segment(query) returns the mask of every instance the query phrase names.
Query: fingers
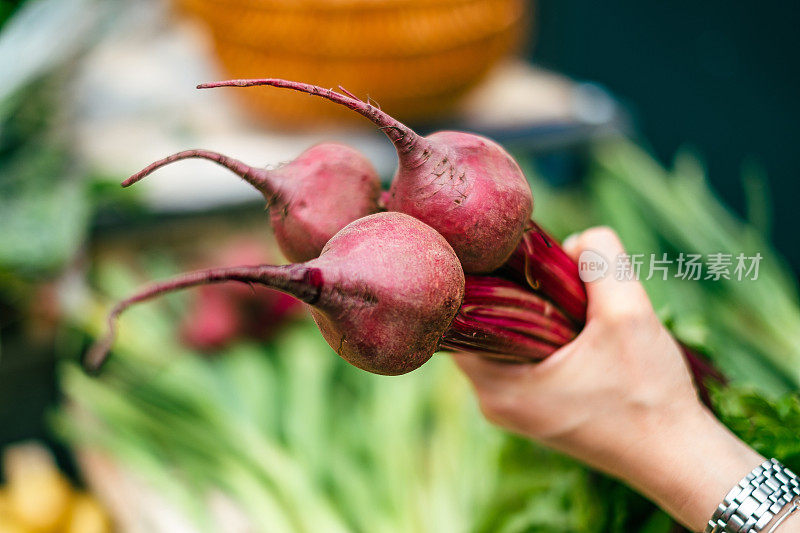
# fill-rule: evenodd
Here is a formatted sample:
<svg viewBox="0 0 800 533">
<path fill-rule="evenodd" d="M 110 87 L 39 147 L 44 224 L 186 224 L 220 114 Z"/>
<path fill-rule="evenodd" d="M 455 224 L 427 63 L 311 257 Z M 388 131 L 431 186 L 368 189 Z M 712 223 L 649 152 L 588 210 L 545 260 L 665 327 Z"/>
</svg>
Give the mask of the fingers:
<svg viewBox="0 0 800 533">
<path fill-rule="evenodd" d="M 527 372 L 529 365 L 495 360 L 469 353 L 454 353 L 453 359 L 478 390 L 489 393 L 495 390 L 507 387 L 510 382 L 518 380 Z"/>
<path fill-rule="evenodd" d="M 585 282 L 588 301 L 588 313 L 590 317 L 621 313 L 633 313 L 650 310 L 649 300 L 641 284 L 631 274 L 631 267 L 625 263 L 625 249 L 615 232 L 607 227 L 596 227 L 587 230 L 580 234 L 572 236 L 564 242 L 565 251 L 578 262 L 582 278 Z"/>
</svg>

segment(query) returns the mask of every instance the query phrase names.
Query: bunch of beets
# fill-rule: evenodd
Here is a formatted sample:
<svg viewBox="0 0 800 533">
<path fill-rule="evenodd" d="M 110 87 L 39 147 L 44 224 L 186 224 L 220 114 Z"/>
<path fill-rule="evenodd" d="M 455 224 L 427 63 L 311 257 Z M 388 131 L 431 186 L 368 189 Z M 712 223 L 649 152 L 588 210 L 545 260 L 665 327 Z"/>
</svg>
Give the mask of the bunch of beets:
<svg viewBox="0 0 800 533">
<path fill-rule="evenodd" d="M 516 161 L 497 143 L 469 132 L 441 131 L 424 138 L 373 105 L 340 88 L 340 92 L 311 85 L 278 79 L 253 79 L 202 84 L 197 88 L 272 86 L 308 93 L 335 102 L 363 115 L 383 131 L 395 147 L 400 162 L 389 191 L 382 191 L 379 176 L 369 161 L 355 149 L 338 143 L 317 144 L 281 167 L 265 171 L 219 153 L 203 150 L 186 150 L 156 162 L 122 182 L 126 188 L 164 165 L 186 158 L 206 158 L 226 167 L 260 191 L 268 203 L 273 230 L 283 253 L 293 264 L 239 266 L 196 271 L 149 287 L 116 305 L 109 315 L 109 333 L 86 355 L 87 368 L 99 369 L 113 342 L 116 317 L 132 304 L 183 288 L 232 281 L 261 285 L 287 293 L 306 303 L 328 344 L 348 362 L 371 373 L 399 375 L 420 367 L 439 349 L 450 349 L 524 363 L 543 359 L 578 335 L 586 320 L 586 293 L 575 263 L 554 240 L 531 219 L 533 200 L 530 186 Z M 696 353 L 683 349 L 697 381 L 715 373 Z"/>
</svg>

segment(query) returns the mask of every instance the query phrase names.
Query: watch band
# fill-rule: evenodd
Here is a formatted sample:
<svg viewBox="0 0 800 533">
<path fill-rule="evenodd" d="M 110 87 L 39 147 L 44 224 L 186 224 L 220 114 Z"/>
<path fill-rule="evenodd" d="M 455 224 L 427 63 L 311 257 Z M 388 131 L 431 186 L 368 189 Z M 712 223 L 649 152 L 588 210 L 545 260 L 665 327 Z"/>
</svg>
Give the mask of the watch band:
<svg viewBox="0 0 800 533">
<path fill-rule="evenodd" d="M 716 510 L 706 526 L 705 533 L 744 533 L 759 532 L 790 502 L 800 495 L 800 481 L 796 475 L 774 458 L 761 464 L 741 480 L 726 496 Z"/>
<path fill-rule="evenodd" d="M 798 509 L 798 502 L 796 499 L 791 508 L 777 520 L 774 524 L 770 529 L 768 533 L 774 533 L 777 528 L 792 514 Z"/>
</svg>

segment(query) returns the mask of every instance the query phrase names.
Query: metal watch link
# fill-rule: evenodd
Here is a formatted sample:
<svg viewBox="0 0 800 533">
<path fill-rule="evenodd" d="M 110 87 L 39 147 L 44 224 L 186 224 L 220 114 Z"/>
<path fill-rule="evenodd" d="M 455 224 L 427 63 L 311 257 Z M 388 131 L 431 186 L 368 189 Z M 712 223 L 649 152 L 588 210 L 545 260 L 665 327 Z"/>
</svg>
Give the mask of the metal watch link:
<svg viewBox="0 0 800 533">
<path fill-rule="evenodd" d="M 741 480 L 726 496 L 717 508 L 705 529 L 705 533 L 742 533 L 759 532 L 790 502 L 800 496 L 800 481 L 795 474 L 774 458 L 761 464 Z"/>
</svg>

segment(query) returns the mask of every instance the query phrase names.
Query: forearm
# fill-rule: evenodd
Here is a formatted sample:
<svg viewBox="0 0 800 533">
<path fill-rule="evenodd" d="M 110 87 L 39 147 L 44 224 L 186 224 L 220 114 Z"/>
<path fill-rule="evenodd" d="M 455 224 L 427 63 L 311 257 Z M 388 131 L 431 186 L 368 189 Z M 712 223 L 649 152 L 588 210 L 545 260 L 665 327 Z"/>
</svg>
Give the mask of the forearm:
<svg viewBox="0 0 800 533">
<path fill-rule="evenodd" d="M 589 455 L 576 450 L 564 449 L 569 453 L 580 456 L 595 467 L 623 481 L 653 501 L 677 520 L 693 531 L 702 531 L 718 505 L 729 491 L 747 474 L 765 459 L 741 441 L 704 409 L 681 415 L 655 417 L 605 447 L 594 447 Z M 623 439 L 628 441 L 628 445 L 619 444 Z"/>
<path fill-rule="evenodd" d="M 705 410 L 662 434 L 654 434 L 652 441 L 647 443 L 651 453 L 634 456 L 634 460 L 622 478 L 650 498 L 675 518 L 693 531 L 703 531 L 708 521 L 725 496 L 740 480 L 765 459 L 741 441 Z"/>
<path fill-rule="evenodd" d="M 632 449 L 626 461 L 619 462 L 618 470 L 615 474 L 645 495 L 692 531 L 702 532 L 713 513 L 728 492 L 746 475 L 766 459 L 736 437 L 707 411 L 703 410 L 684 419 L 672 426 L 664 426 L 662 431 L 649 431 L 647 437 L 642 438 L 642 445 Z M 779 525 L 775 533 L 800 533 L 800 511 L 796 511 Z M 773 518 L 762 531 L 767 532 L 792 506 L 788 505 Z"/>
</svg>

